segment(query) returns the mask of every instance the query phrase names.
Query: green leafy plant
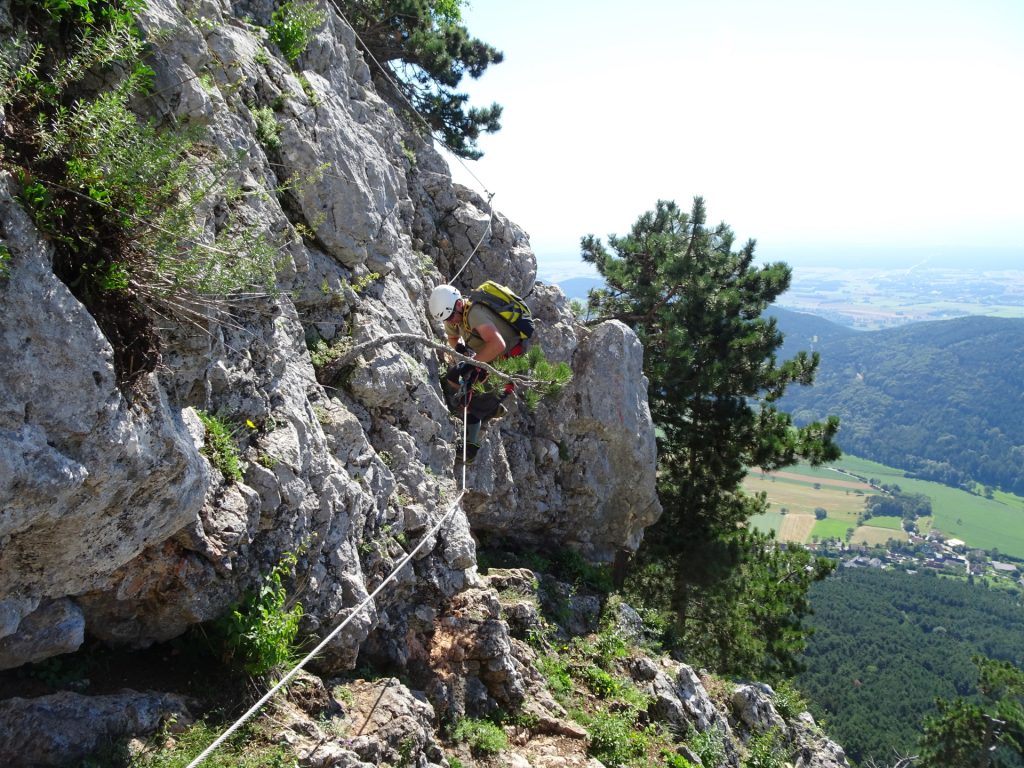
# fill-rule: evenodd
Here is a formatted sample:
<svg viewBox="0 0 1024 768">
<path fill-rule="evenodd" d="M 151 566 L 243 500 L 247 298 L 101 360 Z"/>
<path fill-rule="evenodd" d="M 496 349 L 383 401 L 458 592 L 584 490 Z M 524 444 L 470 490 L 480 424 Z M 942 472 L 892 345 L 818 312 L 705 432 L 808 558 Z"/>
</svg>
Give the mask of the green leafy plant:
<svg viewBox="0 0 1024 768">
<path fill-rule="evenodd" d="M 318 106 L 320 103 L 320 98 L 305 74 L 299 74 L 298 79 L 301 87 L 311 106 Z"/>
<path fill-rule="evenodd" d="M 20 184 L 19 198 L 55 244 L 54 271 L 84 303 L 113 343 L 119 382 L 123 385 L 155 367 L 159 359 L 152 317 L 161 315 L 204 323 L 234 302 L 274 292 L 279 253 L 260 225 L 233 214 L 245 192 L 235 180 L 240 156 L 227 156 L 204 143 L 199 129 L 170 128 L 136 116 L 130 106 L 150 90 L 154 73 L 143 61 L 145 47 L 132 16 L 144 5 L 140 0 L 48 0 L 40 4 L 21 3 L 23 29 L 0 45 L 0 103 L 7 119 L 7 133 L 18 138 L 5 147 L 5 156 Z M 206 212 L 215 205 L 229 214 L 210 228 Z M 85 75 L 105 85 L 83 87 Z M 154 311 L 142 312 L 143 303 Z"/>
<path fill-rule="evenodd" d="M 196 411 L 205 429 L 205 436 L 204 445 L 201 452 L 222 475 L 226 482 L 240 482 L 242 478 L 241 463 L 238 448 L 235 441 L 235 430 L 228 422 L 217 416 L 203 411 Z"/>
<path fill-rule="evenodd" d="M 16 179 L 21 182 L 21 187 L 16 196 L 29 212 L 37 228 L 42 231 L 51 234 L 55 234 L 59 231 L 60 223 L 66 212 L 64 208 L 56 203 L 52 194 L 41 182 L 32 179 L 30 175 L 21 168 L 15 174 Z"/>
<path fill-rule="evenodd" d="M 606 698 L 612 696 L 621 688 L 618 682 L 611 674 L 597 666 L 589 665 L 582 668 L 580 672 L 581 678 L 592 692 L 597 696 L 601 698 Z"/>
<path fill-rule="evenodd" d="M 408 161 L 411 167 L 415 167 L 417 160 L 417 156 L 414 150 L 407 145 L 404 141 L 400 141 L 401 151 L 406 160 Z"/>
<path fill-rule="evenodd" d="M 269 38 L 280 50 L 290 64 L 294 66 L 299 56 L 305 51 L 315 29 L 324 23 L 326 16 L 319 10 L 315 2 L 294 2 L 288 0 L 272 13 L 272 21 L 268 29 Z"/>
<path fill-rule="evenodd" d="M 0 244 L 0 281 L 9 278 L 12 260 L 12 255 L 8 247 L 4 244 Z"/>
<path fill-rule="evenodd" d="M 561 548 L 552 555 L 551 566 L 559 578 L 570 582 L 577 587 L 586 587 L 607 594 L 611 593 L 614 587 L 609 566 L 605 564 L 592 564 L 577 551 L 569 548 Z"/>
<path fill-rule="evenodd" d="M 91 25 L 99 20 L 114 18 L 118 16 L 137 12 L 144 7 L 144 0 L 122 0 L 118 3 L 107 0 L 41 0 L 40 5 L 45 12 L 56 21 L 69 19 L 81 24 Z"/>
<path fill-rule="evenodd" d="M 694 768 L 694 764 L 681 755 L 664 748 L 661 754 L 664 768 Z"/>
<path fill-rule="evenodd" d="M 721 764 L 725 758 L 724 736 L 721 731 L 714 727 L 701 732 L 691 726 L 685 736 L 685 740 L 690 749 L 700 758 L 702 764 L 706 766 L 716 766 Z"/>
<path fill-rule="evenodd" d="M 508 737 L 500 727 L 490 721 L 467 718 L 458 721 L 452 732 L 452 738 L 457 741 L 466 743 L 475 756 L 489 756 L 498 754 L 509 747 Z"/>
<path fill-rule="evenodd" d="M 350 340 L 346 339 L 338 339 L 332 344 L 318 337 L 309 348 L 312 363 L 315 369 L 319 371 L 326 368 L 344 356 L 351 346 Z"/>
<path fill-rule="evenodd" d="M 253 674 L 262 675 L 295 659 L 297 655 L 296 639 L 303 610 L 301 602 L 290 601 L 283 581 L 293 574 L 298 558 L 297 553 L 285 552 L 278 563 L 263 579 L 258 589 L 252 593 L 236 608 L 218 622 L 225 639 L 226 654 L 229 660 L 238 661 L 245 670 Z"/>
<path fill-rule="evenodd" d="M 371 272 L 354 280 L 351 284 L 352 289 L 358 294 L 362 294 L 368 287 L 381 278 L 381 274 L 377 272 Z"/>
<path fill-rule="evenodd" d="M 270 55 L 265 48 L 260 47 L 253 56 L 254 63 L 266 66 L 271 63 Z"/>
<path fill-rule="evenodd" d="M 281 146 L 280 136 L 280 127 L 272 110 L 269 106 L 257 107 L 253 106 L 250 109 L 256 125 L 256 138 L 264 148 L 270 150 L 277 149 Z"/>
<path fill-rule="evenodd" d="M 802 694 L 790 680 L 782 680 L 773 686 L 773 703 L 776 709 L 785 720 L 794 720 L 802 713 L 808 710 L 808 704 Z"/>
<path fill-rule="evenodd" d="M 620 765 L 643 757 L 648 751 L 650 744 L 650 732 L 646 729 L 637 727 L 636 717 L 638 712 L 630 707 L 622 711 L 613 712 L 609 710 L 599 711 L 591 715 L 580 712 L 575 715 L 586 728 L 590 736 L 588 754 L 608 765 Z"/>
<path fill-rule="evenodd" d="M 747 755 L 742 764 L 743 768 L 786 768 L 786 756 L 781 735 L 778 728 L 773 728 L 765 732 L 752 736 L 747 745 Z"/>
</svg>

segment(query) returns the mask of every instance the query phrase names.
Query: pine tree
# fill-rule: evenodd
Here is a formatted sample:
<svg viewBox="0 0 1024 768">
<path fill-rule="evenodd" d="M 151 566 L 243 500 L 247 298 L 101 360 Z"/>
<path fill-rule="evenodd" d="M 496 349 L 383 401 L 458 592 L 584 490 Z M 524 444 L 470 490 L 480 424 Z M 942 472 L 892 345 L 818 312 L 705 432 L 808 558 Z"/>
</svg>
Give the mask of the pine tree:
<svg viewBox="0 0 1024 768">
<path fill-rule="evenodd" d="M 925 719 L 920 758 L 921 768 L 945 768 L 950 765 L 977 768 L 1018 768 L 1024 764 L 1024 671 L 1010 663 L 977 656 L 973 660 L 979 671 L 978 689 L 981 696 L 981 703 L 960 698 L 952 701 L 938 700 L 938 715 Z"/>
<path fill-rule="evenodd" d="M 475 159 L 481 156 L 475 145 L 481 133 L 493 133 L 500 129 L 501 106 L 495 103 L 485 108 L 467 108 L 468 96 L 454 91 L 465 74 L 478 79 L 488 66 L 502 62 L 503 54 L 492 46 L 470 35 L 461 21 L 461 10 L 464 0 L 360 0 L 347 5 L 346 14 L 363 43 L 378 63 L 394 76 L 404 95 L 448 147 L 459 156 Z"/>
<path fill-rule="evenodd" d="M 765 536 L 746 532 L 741 526 L 764 507 L 764 498 L 744 495 L 739 486 L 749 466 L 772 470 L 805 458 L 815 463 L 839 457 L 834 441 L 838 419 L 795 428 L 789 415 L 773 406 L 791 383 L 811 384 L 819 360 L 804 353 L 778 364 L 775 355 L 783 340 L 774 320 L 761 314 L 789 286 L 791 271 L 784 263 L 754 266 L 754 241 L 734 251 L 734 232 L 724 223 L 708 228 L 703 200 L 696 197 L 688 214 L 666 200 L 639 218 L 626 237 L 609 236 L 610 252 L 593 235 L 582 239 L 582 257 L 598 268 L 608 288 L 592 291 L 590 305 L 601 319 L 618 319 L 634 328 L 644 345 L 650 407 L 659 435 L 659 494 L 665 511 L 661 520 L 648 532 L 632 582 L 671 606 L 676 615 L 677 643 L 722 671 L 791 671 L 800 645 L 799 617 L 806 611 L 806 586 L 830 570 L 824 562 L 814 563 L 801 550 L 780 550 Z M 743 597 L 748 592 L 760 594 L 757 602 Z"/>
</svg>

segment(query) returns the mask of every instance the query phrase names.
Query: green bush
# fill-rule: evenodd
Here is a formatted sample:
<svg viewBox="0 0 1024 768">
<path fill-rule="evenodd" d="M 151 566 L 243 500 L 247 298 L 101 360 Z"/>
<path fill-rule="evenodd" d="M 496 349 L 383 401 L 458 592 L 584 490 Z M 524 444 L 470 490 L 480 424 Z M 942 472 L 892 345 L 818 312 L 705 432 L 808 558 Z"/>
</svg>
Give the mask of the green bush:
<svg viewBox="0 0 1024 768">
<path fill-rule="evenodd" d="M 196 411 L 205 429 L 205 436 L 204 445 L 201 452 L 222 475 L 225 481 L 229 483 L 242 481 L 241 463 L 237 446 L 235 442 L 235 431 L 227 422 L 216 416 L 203 411 Z"/>
<path fill-rule="evenodd" d="M 567 548 L 560 548 L 553 556 L 553 563 L 555 574 L 561 579 L 571 581 L 575 587 L 585 586 L 605 594 L 610 594 L 614 588 L 610 568 L 607 564 L 593 564 L 588 561 L 577 551 Z"/>
<path fill-rule="evenodd" d="M 752 736 L 747 746 L 747 755 L 742 764 L 742 768 L 786 768 L 786 755 L 778 728 L 773 728 L 766 732 Z"/>
<path fill-rule="evenodd" d="M 287 592 L 283 583 L 285 578 L 291 575 L 297 562 L 297 555 L 287 551 L 276 566 L 264 578 L 258 590 L 247 597 L 240 606 L 218 621 L 218 627 L 224 638 L 225 654 L 230 662 L 238 662 L 249 673 L 261 675 L 295 660 L 298 654 L 295 643 L 303 610 L 301 603 L 296 602 L 289 607 Z"/>
<path fill-rule="evenodd" d="M 585 667 L 581 670 L 581 677 L 591 691 L 597 696 L 601 698 L 606 698 L 616 693 L 620 688 L 619 682 L 609 673 L 597 666 L 590 665 Z"/>
<path fill-rule="evenodd" d="M 288 0 L 272 13 L 272 22 L 268 30 L 270 40 L 277 46 L 290 64 L 294 66 L 298 58 L 307 47 L 314 30 L 325 22 L 326 16 L 318 10 L 315 2 L 292 2 Z"/>
<path fill-rule="evenodd" d="M 694 768 L 694 764 L 682 756 L 665 748 L 661 754 L 663 764 L 665 768 Z"/>
<path fill-rule="evenodd" d="M 120 356 L 124 348 L 143 349 L 156 342 L 151 323 L 135 304 L 149 304 L 156 315 L 208 322 L 210 309 L 221 310 L 243 291 L 273 293 L 280 254 L 260 228 L 232 213 L 215 228 L 209 227 L 206 212 L 213 203 L 230 212 L 245 193 L 231 177 L 237 176 L 238 156 L 226 156 L 202 142 L 201 131 L 165 127 L 137 117 L 129 106 L 150 90 L 154 72 L 142 62 L 146 49 L 133 16 L 144 4 L 138 0 L 43 0 L 42 4 L 21 2 L 15 23 L 24 24 L 0 45 L 0 103 L 7 119 L 7 133 L 18 137 L 18 149 L 6 157 L 20 186 L 19 197 L 40 229 L 50 234 L 56 247 L 54 270 L 93 314 L 115 346 L 115 364 L 126 364 L 130 370 L 118 370 L 122 383 L 156 364 L 157 354 Z M 86 76 L 109 85 L 83 87 Z"/>
<path fill-rule="evenodd" d="M 495 755 L 508 748 L 509 744 L 506 734 L 500 727 L 489 721 L 466 718 L 458 721 L 453 731 L 452 736 L 454 740 L 466 743 L 474 755 L 481 756 Z"/>
<path fill-rule="evenodd" d="M 537 666 L 538 671 L 544 676 L 553 695 L 560 700 L 572 691 L 574 686 L 572 676 L 568 664 L 556 655 L 543 655 L 538 657 Z"/>
<path fill-rule="evenodd" d="M 793 720 L 809 708 L 807 702 L 801 693 L 790 680 L 783 680 L 773 686 L 774 692 L 773 703 L 776 709 L 785 720 Z"/>
<path fill-rule="evenodd" d="M 725 758 L 724 736 L 721 731 L 713 727 L 703 731 L 698 731 L 691 726 L 685 739 L 688 747 L 700 758 L 702 764 L 706 766 L 719 766 Z"/>
<path fill-rule="evenodd" d="M 258 107 L 252 106 L 250 110 L 256 125 L 256 138 L 266 150 L 278 149 L 281 144 L 279 135 L 281 130 L 273 111 L 269 106 Z"/>
<path fill-rule="evenodd" d="M 38 5 L 52 18 L 57 21 L 71 19 L 81 24 L 91 25 L 102 19 L 108 19 L 119 14 L 128 14 L 137 12 L 146 6 L 143 0 L 122 0 L 115 2 L 108 0 L 41 0 Z"/>
<path fill-rule="evenodd" d="M 581 714 L 577 716 L 587 729 L 590 736 L 589 754 L 607 765 L 618 765 L 643 757 L 650 746 L 649 733 L 644 729 L 638 728 L 635 720 L 637 711 L 628 709 L 622 712 L 599 711 L 591 715 Z"/>
</svg>

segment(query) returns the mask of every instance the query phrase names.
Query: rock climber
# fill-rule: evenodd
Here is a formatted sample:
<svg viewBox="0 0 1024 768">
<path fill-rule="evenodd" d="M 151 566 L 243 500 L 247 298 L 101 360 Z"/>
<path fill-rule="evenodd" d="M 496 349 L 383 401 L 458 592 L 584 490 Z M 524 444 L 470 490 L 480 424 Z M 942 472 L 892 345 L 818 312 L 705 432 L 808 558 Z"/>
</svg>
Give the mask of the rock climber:
<svg viewBox="0 0 1024 768">
<path fill-rule="evenodd" d="M 448 344 L 461 354 L 465 354 L 482 363 L 491 363 L 505 358 L 518 356 L 525 351 L 527 340 L 499 311 L 500 305 L 489 306 L 490 297 L 479 289 L 473 293 L 474 300 L 464 296 L 454 286 L 443 284 L 432 289 L 428 302 L 430 317 L 443 322 Z M 490 419 L 504 414 L 503 399 L 512 391 L 512 385 L 508 383 L 502 395 L 491 393 L 473 393 L 473 384 L 487 380 L 488 372 L 466 361 L 461 361 L 449 368 L 443 378 L 442 383 L 450 410 L 457 415 L 466 414 L 466 462 L 471 464 L 480 448 L 480 433 L 483 424 Z M 529 320 L 529 311 L 518 297 L 505 289 L 518 303 Z"/>
</svg>

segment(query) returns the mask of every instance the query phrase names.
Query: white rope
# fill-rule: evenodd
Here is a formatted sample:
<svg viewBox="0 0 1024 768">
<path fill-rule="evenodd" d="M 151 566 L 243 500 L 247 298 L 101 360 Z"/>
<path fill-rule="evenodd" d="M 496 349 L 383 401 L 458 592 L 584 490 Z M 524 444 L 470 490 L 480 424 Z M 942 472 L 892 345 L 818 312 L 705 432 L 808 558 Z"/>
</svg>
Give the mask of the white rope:
<svg viewBox="0 0 1024 768">
<path fill-rule="evenodd" d="M 491 210 L 491 204 L 494 194 L 490 193 L 487 201 L 489 217 L 487 228 L 466 260 L 458 271 L 450 278 L 449 283 L 453 284 L 458 277 L 466 267 L 481 246 L 484 240 L 488 238 L 492 230 L 493 218 L 493 211 Z"/>
<path fill-rule="evenodd" d="M 438 531 L 458 506 L 465 493 L 465 468 L 463 468 L 463 488 L 436 525 L 424 536 L 413 550 L 403 558 L 389 576 L 366 598 L 354 609 L 350 615 L 329 634 L 287 674 L 241 717 L 189 764 L 186 768 L 194 768 L 202 762 L 253 715 L 260 709 L 333 639 L 337 636 L 346 625 L 362 611 L 419 551 Z"/>
<path fill-rule="evenodd" d="M 465 492 L 466 484 L 466 465 L 467 451 L 468 429 L 467 421 L 468 419 L 468 399 L 464 404 L 463 433 L 462 446 L 463 450 L 462 461 L 462 485 L 463 493 Z"/>
</svg>

